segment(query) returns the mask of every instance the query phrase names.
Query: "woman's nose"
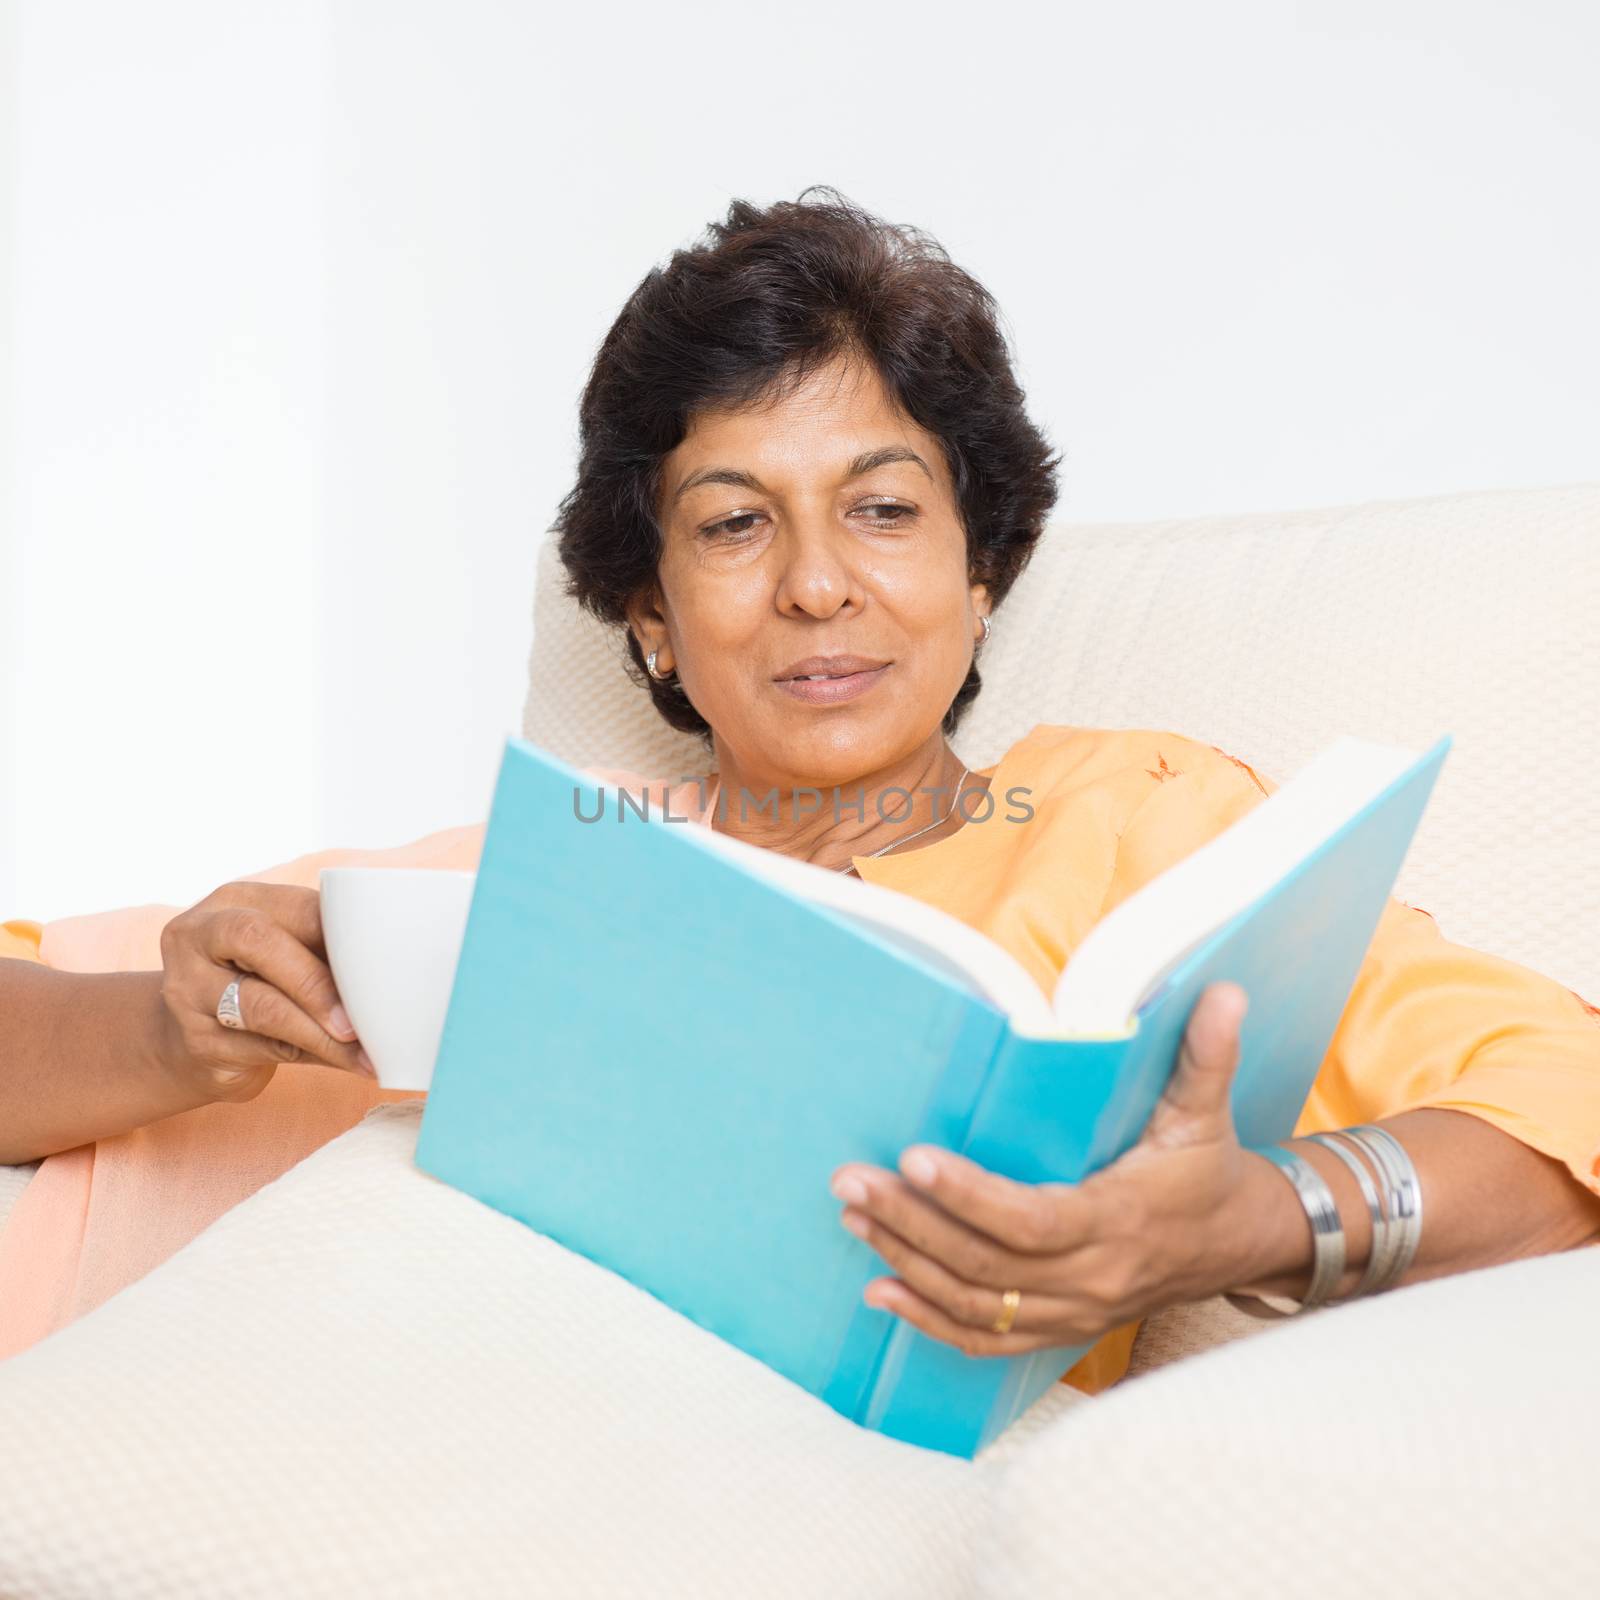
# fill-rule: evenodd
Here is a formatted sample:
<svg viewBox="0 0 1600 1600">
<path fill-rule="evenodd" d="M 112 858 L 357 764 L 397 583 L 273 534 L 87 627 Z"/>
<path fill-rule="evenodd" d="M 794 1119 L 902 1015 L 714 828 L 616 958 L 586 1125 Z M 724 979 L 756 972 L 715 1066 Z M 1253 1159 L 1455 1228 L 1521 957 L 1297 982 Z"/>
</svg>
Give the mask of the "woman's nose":
<svg viewBox="0 0 1600 1600">
<path fill-rule="evenodd" d="M 839 534 L 819 518 L 793 522 L 774 547 L 778 558 L 778 603 L 781 608 L 795 607 L 816 615 L 830 615 L 859 591 L 859 580 Z"/>
</svg>

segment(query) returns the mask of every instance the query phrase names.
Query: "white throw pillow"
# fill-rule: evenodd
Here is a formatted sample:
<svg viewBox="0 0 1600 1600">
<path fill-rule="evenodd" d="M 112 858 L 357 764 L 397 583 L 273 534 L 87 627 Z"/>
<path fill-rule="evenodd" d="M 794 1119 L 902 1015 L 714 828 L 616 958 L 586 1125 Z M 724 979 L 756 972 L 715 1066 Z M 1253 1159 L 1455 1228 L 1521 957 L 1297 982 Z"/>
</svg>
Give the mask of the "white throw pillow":
<svg viewBox="0 0 1600 1600">
<path fill-rule="evenodd" d="M 81 1320 L 0 1367 L 0 1594 L 9 1597 L 325 1597 L 599 1595 L 725 1597 L 966 1596 L 992 1472 L 1053 1417 L 1096 1404 L 1061 1385 L 972 1464 L 859 1429 L 803 1390 L 603 1268 L 414 1168 L 421 1104 L 386 1105 L 231 1212 L 161 1267 Z"/>
<path fill-rule="evenodd" d="M 3 1230 L 16 1203 L 39 1166 L 39 1161 L 17 1165 L 0 1164 L 0 1232 Z"/>
<path fill-rule="evenodd" d="M 1594 1593 L 1600 1568 L 1600 1504 L 1594 1465 L 1600 1418 L 1594 1332 L 1600 1325 L 1600 1249 L 1581 1249 L 1425 1282 L 1317 1313 L 1126 1382 L 1011 1455 L 994 1487 L 995 1516 L 982 1541 L 977 1566 L 983 1600 L 1072 1595 L 1290 1596 L 1450 1597 L 1455 1600 Z"/>
</svg>

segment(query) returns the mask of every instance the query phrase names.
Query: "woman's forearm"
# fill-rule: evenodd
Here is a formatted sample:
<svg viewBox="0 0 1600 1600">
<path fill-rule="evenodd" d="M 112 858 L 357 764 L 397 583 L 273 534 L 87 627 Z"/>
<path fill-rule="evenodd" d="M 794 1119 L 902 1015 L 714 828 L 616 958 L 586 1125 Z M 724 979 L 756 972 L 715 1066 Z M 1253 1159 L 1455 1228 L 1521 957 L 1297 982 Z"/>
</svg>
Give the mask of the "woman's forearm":
<svg viewBox="0 0 1600 1600">
<path fill-rule="evenodd" d="M 161 972 L 70 973 L 19 960 L 0 959 L 0 1163 L 20 1163 L 133 1129 L 208 1102 L 197 1082 L 172 1069 L 172 1043 L 161 996 Z"/>
<path fill-rule="evenodd" d="M 1419 1248 L 1401 1284 L 1576 1247 L 1600 1239 L 1600 1197 L 1583 1187 L 1565 1166 L 1470 1113 L 1440 1108 L 1419 1108 L 1377 1122 L 1403 1144 L 1416 1169 L 1423 1207 Z M 1260 1277 L 1238 1287 L 1244 1292 L 1300 1297 L 1308 1283 L 1312 1259 L 1311 1229 L 1294 1190 L 1263 1161 L 1258 1203 L 1270 1217 L 1261 1233 L 1264 1245 Z M 1346 1269 L 1333 1298 L 1352 1292 L 1370 1252 L 1372 1230 L 1368 1208 L 1353 1174 L 1337 1156 L 1315 1140 L 1305 1138 L 1285 1141 L 1326 1179 L 1338 1205 L 1346 1239 Z"/>
</svg>

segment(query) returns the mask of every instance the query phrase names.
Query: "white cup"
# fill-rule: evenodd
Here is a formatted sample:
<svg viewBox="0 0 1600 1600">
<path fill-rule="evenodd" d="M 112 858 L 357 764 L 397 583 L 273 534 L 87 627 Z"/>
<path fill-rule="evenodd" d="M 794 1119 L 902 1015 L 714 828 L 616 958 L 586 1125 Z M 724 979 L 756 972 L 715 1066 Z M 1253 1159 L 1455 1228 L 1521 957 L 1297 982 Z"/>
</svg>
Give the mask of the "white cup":
<svg viewBox="0 0 1600 1600">
<path fill-rule="evenodd" d="M 443 869 L 342 867 L 320 870 L 321 917 L 329 963 L 341 1000 L 384 1089 L 427 1089 L 431 1083 L 477 873 Z"/>
</svg>

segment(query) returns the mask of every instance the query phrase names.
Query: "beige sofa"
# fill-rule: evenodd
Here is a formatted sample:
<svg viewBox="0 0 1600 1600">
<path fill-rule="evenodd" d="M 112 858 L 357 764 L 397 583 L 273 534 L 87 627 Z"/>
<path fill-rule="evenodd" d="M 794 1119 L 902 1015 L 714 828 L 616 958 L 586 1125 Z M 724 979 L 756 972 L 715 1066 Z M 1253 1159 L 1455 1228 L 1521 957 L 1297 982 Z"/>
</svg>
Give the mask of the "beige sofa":
<svg viewBox="0 0 1600 1600">
<path fill-rule="evenodd" d="M 1441 1279 L 1283 1324 L 1256 1324 L 1217 1301 L 1153 1316 L 1139 1336 L 1131 1378 L 1092 1401 L 1061 1386 L 971 1464 L 872 1435 L 619 1279 L 413 1168 L 417 1106 L 386 1107 L 230 1213 L 156 1272 L 0 1370 L 0 1596 L 375 1595 L 1016 1596 L 1133 1593 L 1480 1595 L 1587 1592 L 1600 1559 L 1591 1444 L 1600 1433 L 1600 1252 L 1584 1250 Z M 1168 728 L 1209 740 L 1281 780 L 1341 731 L 1423 747 L 1444 731 L 1456 741 L 1395 893 L 1433 913 L 1448 936 L 1532 965 L 1600 1000 L 1600 818 L 1590 769 L 1600 713 L 1600 486 L 1574 487 L 1136 526 L 1057 526 L 997 621 L 982 693 L 956 743 L 978 765 L 1037 721 Z M 612 641 L 563 600 L 548 549 L 541 563 L 526 732 L 575 760 L 687 773 L 701 767 L 697 748 L 652 720 Z M 27 1174 L 0 1168 L 0 1211 Z"/>
</svg>

